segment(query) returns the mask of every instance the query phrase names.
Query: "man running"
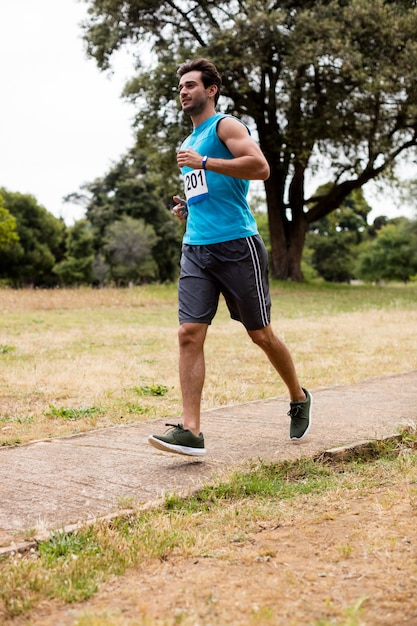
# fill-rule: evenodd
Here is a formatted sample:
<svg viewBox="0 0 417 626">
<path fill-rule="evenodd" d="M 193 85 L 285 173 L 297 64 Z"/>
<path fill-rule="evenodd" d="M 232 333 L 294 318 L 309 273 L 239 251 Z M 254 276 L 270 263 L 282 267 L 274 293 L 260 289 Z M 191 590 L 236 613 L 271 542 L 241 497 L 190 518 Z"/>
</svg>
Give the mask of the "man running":
<svg viewBox="0 0 417 626">
<path fill-rule="evenodd" d="M 269 165 L 258 145 L 250 135 L 248 128 L 237 118 L 216 112 L 215 108 L 220 94 L 221 77 L 215 66 L 207 59 L 197 59 L 181 65 L 178 70 L 179 82 L 179 94 L 182 110 L 190 116 L 193 124 L 193 132 L 186 138 L 177 154 L 177 161 L 184 178 L 187 203 L 182 202 L 180 196 L 174 196 L 175 205 L 173 211 L 186 225 L 182 248 L 181 267 L 178 290 L 179 306 L 179 371 L 183 405 L 182 424 L 174 425 L 166 435 L 151 435 L 148 440 L 151 445 L 161 450 L 200 457 L 206 453 L 203 434 L 200 430 L 200 408 L 205 375 L 204 344 L 208 328 L 216 313 L 220 294 L 223 294 L 232 319 L 238 320 L 244 325 L 251 340 L 263 350 L 288 389 L 290 396 L 290 439 L 300 441 L 308 432 L 311 425 L 312 395 L 300 385 L 291 355 L 287 347 L 274 332 L 270 323 L 270 301 L 267 252 L 247 201 L 250 180 L 266 180 L 269 176 Z"/>
</svg>

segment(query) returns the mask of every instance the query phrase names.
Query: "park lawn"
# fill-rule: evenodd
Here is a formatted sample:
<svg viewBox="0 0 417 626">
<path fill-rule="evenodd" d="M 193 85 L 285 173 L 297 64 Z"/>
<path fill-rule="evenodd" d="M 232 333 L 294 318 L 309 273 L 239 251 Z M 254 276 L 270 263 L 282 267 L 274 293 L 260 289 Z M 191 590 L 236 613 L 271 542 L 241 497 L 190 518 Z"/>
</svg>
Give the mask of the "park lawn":
<svg viewBox="0 0 417 626">
<path fill-rule="evenodd" d="M 0 338 L 0 445 L 14 445 L 42 438 L 51 438 L 93 429 L 163 417 L 172 418 L 181 415 L 181 400 L 177 369 L 177 310 L 175 285 L 149 285 L 127 289 L 108 289 L 0 290 L 1 315 Z M 417 343 L 414 336 L 417 323 L 417 285 L 360 286 L 272 282 L 272 325 L 291 350 L 302 384 L 311 389 L 343 384 L 410 371 L 417 368 Z M 230 319 L 225 304 L 221 301 L 218 313 L 209 332 L 205 347 L 207 367 L 202 409 L 206 409 L 278 396 L 287 391 L 260 349 L 250 342 L 243 327 Z"/>
<path fill-rule="evenodd" d="M 57 531 L 26 554 L 13 554 L 0 561 L 0 623 L 37 626 L 104 626 L 194 625 L 307 624 L 314 626 L 411 623 L 416 614 L 415 587 L 416 564 L 411 552 L 417 538 L 415 521 L 416 503 L 416 429 L 403 433 L 402 441 L 376 444 L 374 459 L 354 459 L 330 465 L 319 459 L 302 459 L 274 464 L 258 463 L 240 470 L 184 500 L 171 493 L 162 506 L 106 521 L 99 521 L 72 534 Z M 173 285 L 114 290 L 0 291 L 2 322 L 0 333 L 1 388 L 0 443 L 6 445 L 124 423 L 181 413 L 177 376 L 176 321 L 176 293 Z M 302 382 L 312 389 L 416 370 L 417 289 L 415 285 L 381 287 L 277 284 L 272 284 L 273 325 L 291 348 Z M 203 409 L 284 394 L 285 390 L 261 351 L 250 343 L 240 325 L 230 320 L 223 302 L 207 341 L 208 372 Z"/>
</svg>

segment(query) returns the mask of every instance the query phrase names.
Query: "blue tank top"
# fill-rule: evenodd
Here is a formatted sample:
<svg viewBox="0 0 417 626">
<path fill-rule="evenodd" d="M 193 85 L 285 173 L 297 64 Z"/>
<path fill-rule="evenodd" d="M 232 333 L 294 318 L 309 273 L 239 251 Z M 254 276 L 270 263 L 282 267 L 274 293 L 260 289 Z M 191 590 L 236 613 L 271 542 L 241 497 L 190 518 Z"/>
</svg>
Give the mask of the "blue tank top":
<svg viewBox="0 0 417 626">
<path fill-rule="evenodd" d="M 189 210 L 183 242 L 192 245 L 203 245 L 228 241 L 257 234 L 257 226 L 247 201 L 247 195 L 249 187 L 249 181 L 201 169 L 193 170 L 185 166 L 181 171 L 184 177 L 185 191 L 188 203 Z M 203 156 L 226 159 L 232 159 L 233 155 L 219 138 L 217 134 L 217 126 L 220 120 L 227 116 L 223 114 L 215 114 L 194 129 L 191 135 L 185 139 L 181 147 L 183 149 L 191 147 Z"/>
</svg>

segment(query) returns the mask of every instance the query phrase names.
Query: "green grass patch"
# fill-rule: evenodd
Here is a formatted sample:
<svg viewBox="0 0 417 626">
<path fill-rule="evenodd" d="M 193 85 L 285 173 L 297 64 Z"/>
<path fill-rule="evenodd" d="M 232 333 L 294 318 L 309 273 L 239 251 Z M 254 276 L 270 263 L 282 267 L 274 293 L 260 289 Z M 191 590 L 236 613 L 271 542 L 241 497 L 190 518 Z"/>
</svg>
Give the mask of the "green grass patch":
<svg viewBox="0 0 417 626">
<path fill-rule="evenodd" d="M 63 408 L 65 407 L 58 408 L 52 405 L 49 405 L 49 411 L 45 415 L 48 417 L 57 417 L 72 421 L 74 421 L 93 416 L 104 411 L 97 407 Z"/>
<path fill-rule="evenodd" d="M 353 285 L 333 283 L 300 283 L 276 281 L 271 281 L 271 294 L 273 302 L 273 311 L 281 310 L 287 318 L 294 318 L 309 316 L 316 317 L 325 314 L 336 315 L 342 313 L 351 313 L 368 310 L 393 310 L 401 308 L 416 308 L 417 284 L 396 284 L 383 286 L 377 285 Z"/>
<path fill-rule="evenodd" d="M 13 346 L 6 345 L 4 344 L 0 344 L 0 355 L 3 355 L 8 354 L 15 351 L 17 349 Z"/>
<path fill-rule="evenodd" d="M 88 555 L 96 555 L 100 550 L 98 543 L 94 537 L 92 527 L 83 532 L 77 531 L 69 534 L 64 531 L 57 531 L 53 532 L 48 540 L 40 542 L 38 546 L 40 555 L 48 565 L 59 559 L 67 560 L 81 553 Z"/>
<path fill-rule="evenodd" d="M 164 396 L 168 391 L 168 387 L 164 385 L 160 384 L 151 384 L 153 385 L 135 386 L 131 389 L 141 396 Z"/>
<path fill-rule="evenodd" d="M 223 502 L 240 500 L 244 498 L 256 498 L 264 501 L 272 498 L 285 499 L 291 499 L 303 494 L 318 494 L 329 488 L 329 482 L 334 472 L 325 464 L 318 463 L 311 459 L 304 458 L 295 463 L 290 461 L 276 464 L 266 463 L 261 460 L 248 471 L 236 471 L 231 474 L 228 481 L 205 487 L 192 497 L 183 499 L 174 494 L 168 494 L 165 498 L 165 506 L 168 511 L 183 511 L 190 514 L 203 510 L 208 511 L 214 506 L 218 507 Z"/>
</svg>

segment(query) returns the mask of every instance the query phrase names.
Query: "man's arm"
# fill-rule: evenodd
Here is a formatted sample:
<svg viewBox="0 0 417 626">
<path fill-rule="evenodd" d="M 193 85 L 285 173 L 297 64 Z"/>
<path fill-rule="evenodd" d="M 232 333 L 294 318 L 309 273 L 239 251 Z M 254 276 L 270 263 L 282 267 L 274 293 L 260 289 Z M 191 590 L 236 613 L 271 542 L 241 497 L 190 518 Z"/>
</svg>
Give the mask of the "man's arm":
<svg viewBox="0 0 417 626">
<path fill-rule="evenodd" d="M 206 164 L 206 169 L 212 171 L 234 177 L 250 180 L 267 180 L 270 172 L 268 163 L 258 145 L 249 134 L 247 128 L 237 120 L 230 118 L 224 118 L 218 123 L 217 130 L 218 136 L 231 152 L 234 157 L 233 159 L 226 159 L 214 158 L 209 155 Z M 205 155 L 201 155 L 191 148 L 177 152 L 177 160 L 179 167 L 187 166 L 196 169 L 202 169 L 202 159 Z"/>
</svg>

